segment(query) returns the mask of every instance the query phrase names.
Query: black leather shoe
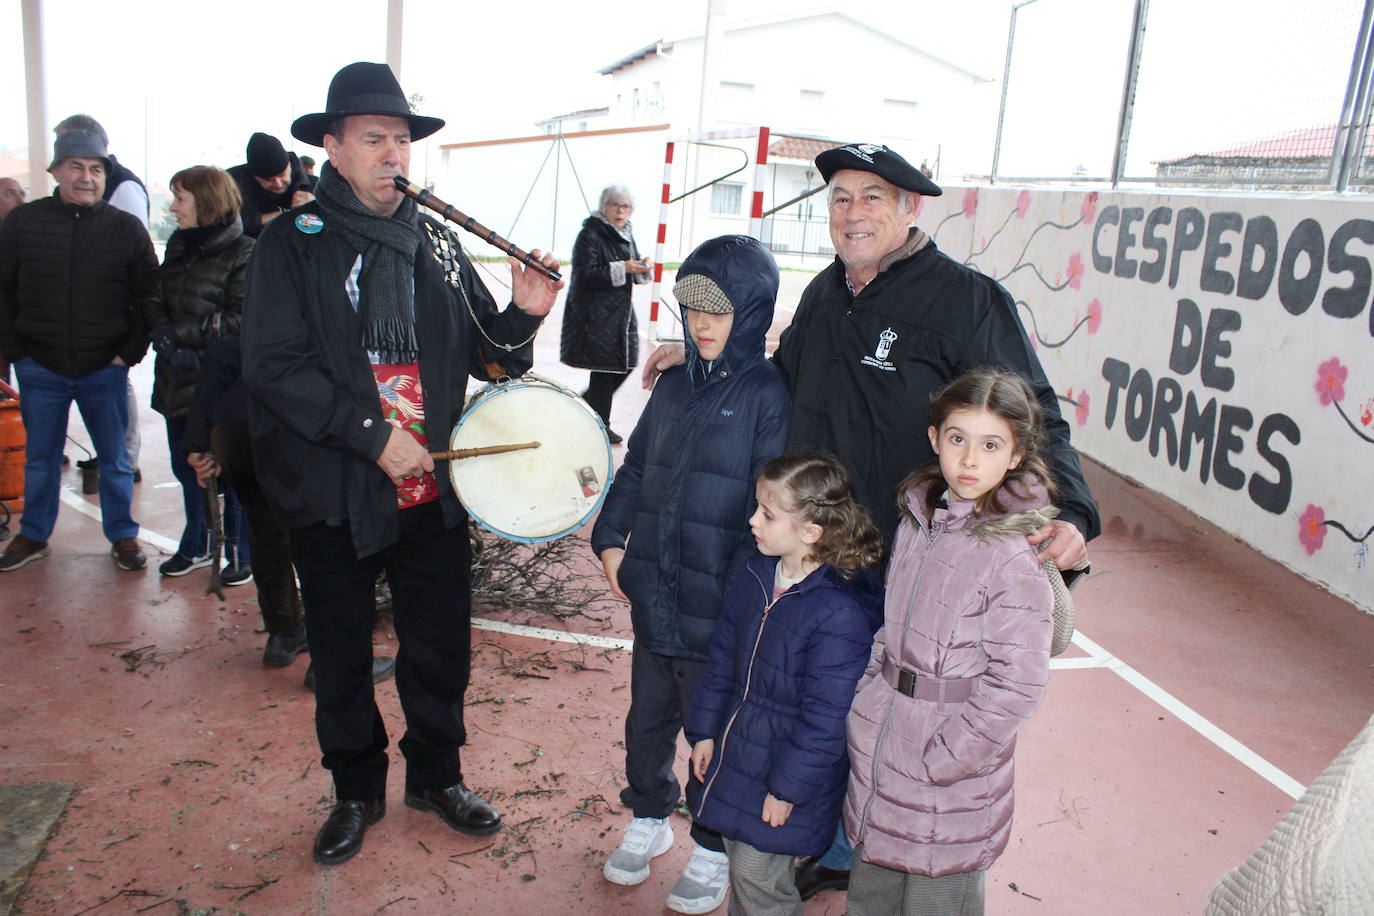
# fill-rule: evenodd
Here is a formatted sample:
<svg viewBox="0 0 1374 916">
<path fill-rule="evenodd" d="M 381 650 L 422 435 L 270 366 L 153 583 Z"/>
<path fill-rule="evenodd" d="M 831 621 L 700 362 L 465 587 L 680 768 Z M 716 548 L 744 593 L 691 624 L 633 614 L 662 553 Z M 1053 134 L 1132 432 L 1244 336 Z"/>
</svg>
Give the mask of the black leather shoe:
<svg viewBox="0 0 1374 916">
<path fill-rule="evenodd" d="M 848 890 L 849 871 L 828 868 L 820 865 L 818 857 L 805 857 L 798 860 L 794 877 L 797 889 L 802 900 L 806 901 L 825 890 Z"/>
<path fill-rule="evenodd" d="M 365 801 L 344 801 L 337 804 L 316 835 L 313 852 L 315 862 L 322 865 L 339 865 L 349 860 L 361 849 L 367 828 L 381 819 L 385 813 L 385 801 L 383 797 Z"/>
<path fill-rule="evenodd" d="M 493 834 L 502 828 L 501 817 L 487 801 L 460 782 L 445 789 L 423 789 L 407 785 L 405 793 L 405 804 L 413 809 L 437 813 L 453 830 L 470 835 L 481 836 Z"/>
<path fill-rule="evenodd" d="M 292 631 L 281 633 L 270 633 L 266 643 L 262 659 L 263 666 L 280 668 L 290 666 L 300 653 L 308 651 L 308 642 L 305 628 L 303 624 Z"/>
</svg>

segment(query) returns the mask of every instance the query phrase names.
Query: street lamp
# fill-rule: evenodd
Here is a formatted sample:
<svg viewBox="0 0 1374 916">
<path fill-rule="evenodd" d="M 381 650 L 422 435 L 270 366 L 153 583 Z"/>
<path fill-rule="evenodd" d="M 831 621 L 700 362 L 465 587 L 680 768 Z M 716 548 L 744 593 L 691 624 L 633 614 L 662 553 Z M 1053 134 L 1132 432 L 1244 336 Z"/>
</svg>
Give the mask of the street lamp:
<svg viewBox="0 0 1374 916">
<path fill-rule="evenodd" d="M 1037 0 L 1022 0 L 1012 5 L 1008 33 L 1007 48 L 1005 56 L 1003 77 L 994 151 L 989 182 L 995 184 L 1000 156 L 1004 120 L 1017 14 L 1020 8 L 1035 2 Z"/>
</svg>

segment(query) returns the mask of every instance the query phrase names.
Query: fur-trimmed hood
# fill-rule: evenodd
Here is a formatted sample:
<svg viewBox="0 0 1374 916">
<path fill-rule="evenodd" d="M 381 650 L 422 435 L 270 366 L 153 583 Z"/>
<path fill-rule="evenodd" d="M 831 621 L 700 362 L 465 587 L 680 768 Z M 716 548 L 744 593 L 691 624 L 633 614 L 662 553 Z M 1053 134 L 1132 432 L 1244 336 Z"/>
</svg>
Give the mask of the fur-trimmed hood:
<svg viewBox="0 0 1374 916">
<path fill-rule="evenodd" d="M 926 493 L 935 484 L 927 483 L 915 488 L 906 495 L 904 510 L 922 528 L 928 531 L 934 522 L 943 521 L 950 529 L 966 527 L 970 533 L 981 541 L 1014 535 L 1026 536 L 1039 530 L 1059 514 L 1059 509 L 1049 503 L 1047 490 L 1038 480 L 1016 482 L 1005 487 L 1002 494 L 1004 504 L 1010 509 L 1002 516 L 982 516 L 975 514 L 975 501 L 960 499 L 947 491 L 945 495 L 946 508 L 936 510 L 933 516 L 929 514 L 926 502 Z M 1025 487 L 1024 492 L 1017 487 Z"/>
</svg>

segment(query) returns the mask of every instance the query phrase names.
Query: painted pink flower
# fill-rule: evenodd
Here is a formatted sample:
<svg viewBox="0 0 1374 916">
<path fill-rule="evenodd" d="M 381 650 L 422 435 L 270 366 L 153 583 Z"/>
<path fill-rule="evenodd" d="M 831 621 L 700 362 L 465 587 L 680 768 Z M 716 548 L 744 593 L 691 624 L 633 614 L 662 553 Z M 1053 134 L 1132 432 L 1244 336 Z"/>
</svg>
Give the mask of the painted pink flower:
<svg viewBox="0 0 1374 916">
<path fill-rule="evenodd" d="M 1099 298 L 1095 298 L 1089 303 L 1088 310 L 1087 330 L 1090 335 L 1095 334 L 1099 328 L 1102 320 L 1102 314 L 1103 308 Z"/>
<path fill-rule="evenodd" d="M 963 200 L 963 215 L 967 218 L 971 218 L 976 214 L 978 197 L 976 188 L 969 188 L 965 193 Z"/>
<path fill-rule="evenodd" d="M 1018 195 L 1016 209 L 1016 218 L 1023 219 L 1026 215 L 1030 207 L 1031 201 L 1031 193 L 1027 190 L 1022 190 Z"/>
<path fill-rule="evenodd" d="M 1324 520 L 1324 511 L 1319 507 L 1309 503 L 1299 520 L 1299 538 L 1309 556 L 1313 554 L 1322 546 L 1326 533 L 1326 526 L 1322 524 Z"/>
<path fill-rule="evenodd" d="M 1089 394 L 1085 389 L 1079 393 L 1075 414 L 1076 423 L 1080 426 L 1085 426 L 1089 416 L 1090 399 Z"/>
<path fill-rule="evenodd" d="M 1077 251 L 1070 255 L 1068 266 L 1068 287 L 1075 289 L 1079 289 L 1081 285 L 1081 281 L 1085 271 L 1081 256 Z"/>
<path fill-rule="evenodd" d="M 1080 211 L 1081 221 L 1088 222 L 1094 219 L 1098 198 L 1098 192 L 1093 191 L 1087 193 L 1084 198 Z"/>
<path fill-rule="evenodd" d="M 1341 364 L 1338 357 L 1333 357 L 1319 365 L 1316 389 L 1320 402 L 1324 406 L 1328 405 L 1333 401 L 1340 401 L 1344 399 L 1344 384 L 1348 375 L 1348 369 Z"/>
</svg>

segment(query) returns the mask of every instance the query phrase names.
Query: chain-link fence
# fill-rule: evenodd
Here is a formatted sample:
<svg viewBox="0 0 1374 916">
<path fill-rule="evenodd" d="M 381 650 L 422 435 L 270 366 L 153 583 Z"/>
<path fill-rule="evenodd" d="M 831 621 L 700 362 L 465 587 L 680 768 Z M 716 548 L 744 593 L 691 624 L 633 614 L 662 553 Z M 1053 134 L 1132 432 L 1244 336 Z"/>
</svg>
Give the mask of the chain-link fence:
<svg viewBox="0 0 1374 916">
<path fill-rule="evenodd" d="M 1294 5 L 1256 3 L 1252 0 L 1028 0 L 1013 5 L 994 180 L 1084 180 L 1232 188 L 1369 190 L 1374 184 L 1374 136 L 1368 130 L 1374 98 L 1374 42 L 1369 41 L 1374 0 L 1314 0 Z"/>
</svg>

